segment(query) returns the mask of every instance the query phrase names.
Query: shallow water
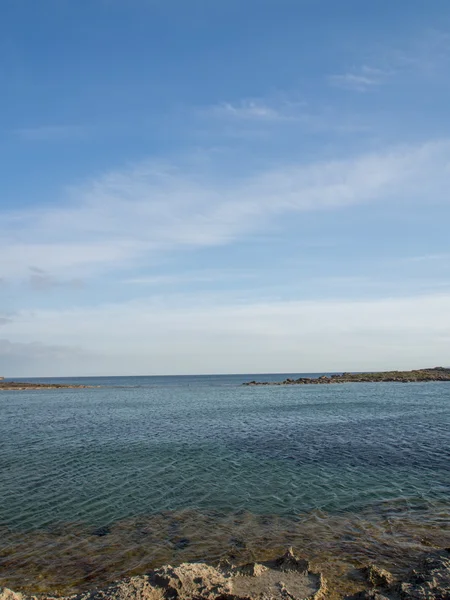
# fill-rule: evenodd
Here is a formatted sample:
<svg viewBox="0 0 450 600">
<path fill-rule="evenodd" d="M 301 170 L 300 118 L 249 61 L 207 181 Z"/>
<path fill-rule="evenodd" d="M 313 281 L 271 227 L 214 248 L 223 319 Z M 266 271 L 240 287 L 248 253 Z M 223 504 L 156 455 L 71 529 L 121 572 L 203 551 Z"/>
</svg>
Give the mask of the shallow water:
<svg viewBox="0 0 450 600">
<path fill-rule="evenodd" d="M 389 383 L 247 388 L 239 384 L 252 378 L 274 380 L 275 376 L 238 376 L 107 378 L 74 381 L 103 386 L 99 388 L 0 393 L 0 585 L 35 591 L 75 591 L 167 563 L 188 560 L 216 561 L 228 555 L 237 560 L 268 557 L 292 544 L 303 555 L 341 571 L 370 559 L 395 569 L 404 568 L 409 558 L 430 546 L 450 545 L 450 383 L 441 382 L 401 384 Z"/>
</svg>

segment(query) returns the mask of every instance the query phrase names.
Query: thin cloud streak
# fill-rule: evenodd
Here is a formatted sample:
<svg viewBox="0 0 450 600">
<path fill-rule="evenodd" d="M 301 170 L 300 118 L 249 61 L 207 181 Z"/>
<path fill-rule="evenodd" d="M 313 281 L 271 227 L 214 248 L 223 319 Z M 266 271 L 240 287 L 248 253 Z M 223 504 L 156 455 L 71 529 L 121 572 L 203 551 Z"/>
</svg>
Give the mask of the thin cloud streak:
<svg viewBox="0 0 450 600">
<path fill-rule="evenodd" d="M 234 270 L 224 269 L 211 271 L 206 269 L 202 271 L 177 273 L 161 275 L 151 275 L 132 278 L 124 280 L 124 284 L 133 284 L 154 286 L 167 285 L 174 285 L 194 283 L 209 283 L 240 279 L 238 280 L 254 278 L 256 274 L 252 271 Z"/>
<path fill-rule="evenodd" d="M 244 100 L 237 104 L 225 102 L 211 108 L 206 112 L 215 116 L 241 120 L 274 121 L 286 120 L 292 118 L 286 110 L 286 106 L 279 107 L 275 107 L 261 101 L 253 100 Z"/>
<path fill-rule="evenodd" d="M 414 146 L 405 146 L 347 159 L 309 164 L 291 165 L 258 173 L 243 180 L 216 180 L 208 174 L 173 168 L 162 169 L 148 162 L 121 172 L 112 172 L 82 187 L 69 190 L 69 201 L 64 205 L 1 215 L 3 227 L 0 250 L 3 259 L 0 268 L 0 276 L 9 280 L 29 277 L 29 266 L 44 270 L 51 277 L 75 279 L 95 276 L 99 273 L 157 263 L 163 254 L 190 248 L 203 248 L 228 244 L 254 232 L 263 231 L 277 218 L 304 211 L 337 210 L 369 202 L 428 203 L 432 197 L 437 202 L 448 202 L 446 192 L 450 184 L 450 141 L 445 140 Z"/>
<path fill-rule="evenodd" d="M 328 80 L 332 85 L 353 91 L 361 92 L 365 92 L 384 84 L 387 78 L 388 73 L 379 69 L 366 66 L 362 66 L 361 68 L 342 74 L 331 75 Z"/>
</svg>

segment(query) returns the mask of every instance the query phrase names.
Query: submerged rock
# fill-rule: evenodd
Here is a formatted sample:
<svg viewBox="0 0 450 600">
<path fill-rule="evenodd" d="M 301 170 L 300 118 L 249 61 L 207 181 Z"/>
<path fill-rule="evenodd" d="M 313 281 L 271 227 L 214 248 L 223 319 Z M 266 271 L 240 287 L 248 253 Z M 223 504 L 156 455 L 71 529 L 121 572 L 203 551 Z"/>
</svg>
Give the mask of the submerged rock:
<svg viewBox="0 0 450 600">
<path fill-rule="evenodd" d="M 374 586 L 374 589 L 360 592 L 352 596 L 348 596 L 346 600 L 450 600 L 450 548 L 429 555 L 424 558 L 416 569 L 411 571 L 406 581 L 395 583 L 391 574 L 385 570 L 374 567 L 370 567 L 365 571 L 370 584 Z"/>
<path fill-rule="evenodd" d="M 295 556 L 291 549 L 277 560 L 234 566 L 228 563 L 216 568 L 202 563 L 186 563 L 176 567 L 168 565 L 150 572 L 146 575 L 129 578 L 104 588 L 64 598 L 58 600 L 324 600 L 334 590 L 328 590 L 323 576 L 310 570 L 308 562 Z M 395 582 L 393 576 L 386 570 L 373 566 L 363 569 L 364 576 L 371 589 L 346 597 L 346 600 L 450 600 L 450 549 L 433 553 L 424 558 L 403 582 Z M 37 600 L 4 588 L 0 588 L 0 600 Z M 41 596 L 39 600 L 57 600 L 47 596 Z"/>
<path fill-rule="evenodd" d="M 423 560 L 417 569 L 413 570 L 408 581 L 400 584 L 400 592 L 401 598 L 419 600 L 427 600 L 431 599 L 442 600 L 450 600 L 450 549 L 446 549 L 445 551 L 427 556 Z"/>
<path fill-rule="evenodd" d="M 309 571 L 307 562 L 299 559 L 290 550 L 277 560 L 260 563 L 252 563 L 242 566 L 224 565 L 216 568 L 205 564 L 186 563 L 176 567 L 169 565 L 153 571 L 144 576 L 127 579 L 102 589 L 76 595 L 61 600 L 225 600 L 318 600 L 325 592 L 325 582 L 321 575 Z M 0 600 L 33 600 L 4 588 L 0 588 Z M 41 600 L 50 600 L 50 596 L 41 596 Z"/>
</svg>

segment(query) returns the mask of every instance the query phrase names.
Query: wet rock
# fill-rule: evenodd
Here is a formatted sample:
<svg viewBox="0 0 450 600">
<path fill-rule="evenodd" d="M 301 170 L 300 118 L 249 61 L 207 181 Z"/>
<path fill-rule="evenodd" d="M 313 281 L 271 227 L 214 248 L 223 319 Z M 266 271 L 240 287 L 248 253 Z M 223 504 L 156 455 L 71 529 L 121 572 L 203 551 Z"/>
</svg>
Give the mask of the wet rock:
<svg viewBox="0 0 450 600">
<path fill-rule="evenodd" d="M 147 576 L 129 578 L 100 590 L 96 590 L 59 600 L 319 600 L 326 592 L 326 585 L 322 575 L 309 571 L 307 562 L 297 558 L 290 549 L 285 555 L 276 560 L 259 563 L 250 563 L 243 566 L 224 565 L 217 568 L 204 564 L 185 563 L 177 567 L 168 565 L 151 572 Z M 4 589 L 0 591 L 0 600 L 34 600 Z M 42 596 L 41 600 L 52 600 Z"/>
<path fill-rule="evenodd" d="M 347 596 L 346 600 L 398 600 L 397 596 L 386 595 L 376 590 L 370 590 L 366 591 L 362 591 L 358 593 L 351 596 Z"/>
<path fill-rule="evenodd" d="M 305 573 L 308 569 L 308 562 L 302 559 L 299 559 L 295 556 L 292 548 L 289 548 L 285 554 L 280 558 L 275 561 L 275 565 L 278 570 L 287 572 L 292 571 L 296 571 L 301 573 Z"/>
<path fill-rule="evenodd" d="M 369 568 L 369 580 L 377 589 L 360 592 L 352 596 L 347 597 L 347 600 L 450 600 L 450 552 L 448 549 L 430 554 L 423 559 L 417 568 L 412 571 L 405 582 L 396 583 L 381 569 Z"/>
<path fill-rule="evenodd" d="M 311 571 L 307 562 L 297 557 L 290 548 L 286 554 L 276 560 L 239 566 L 225 565 L 215 568 L 209 565 L 185 563 L 177 567 L 166 566 L 151 572 L 147 576 L 129 578 L 100 590 L 96 590 L 59 600 L 322 600 L 330 592 L 322 575 Z M 444 550 L 427 555 L 404 582 L 395 583 L 389 572 L 374 566 L 365 569 L 365 577 L 373 588 L 346 598 L 350 600 L 450 600 L 450 550 Z M 5 588 L 0 588 L 0 600 L 36 600 Z M 39 600 L 52 600 L 44 596 Z"/>
<path fill-rule="evenodd" d="M 187 538 L 179 538 L 181 539 L 174 540 L 173 543 L 176 549 L 181 550 L 182 550 L 188 547 L 190 544 L 191 543 L 189 539 Z"/>
<path fill-rule="evenodd" d="M 151 584 L 148 577 L 134 577 L 112 585 L 104 589 L 94 591 L 70 597 L 70 600 L 164 600 L 165 597 L 162 589 L 156 588 Z"/>
<path fill-rule="evenodd" d="M 387 588 L 393 585 L 394 581 L 393 575 L 388 571 L 379 567 L 372 565 L 362 570 L 365 576 L 371 585 L 375 588 Z"/>
<path fill-rule="evenodd" d="M 99 527 L 95 529 L 92 531 L 92 535 L 99 537 L 103 537 L 111 533 L 111 531 L 109 527 L 107 526 L 102 526 L 104 527 Z"/>
<path fill-rule="evenodd" d="M 424 558 L 419 567 L 412 572 L 408 581 L 400 584 L 400 596 L 405 599 L 420 600 L 450 600 L 450 548 L 441 552 L 430 555 Z"/>
</svg>

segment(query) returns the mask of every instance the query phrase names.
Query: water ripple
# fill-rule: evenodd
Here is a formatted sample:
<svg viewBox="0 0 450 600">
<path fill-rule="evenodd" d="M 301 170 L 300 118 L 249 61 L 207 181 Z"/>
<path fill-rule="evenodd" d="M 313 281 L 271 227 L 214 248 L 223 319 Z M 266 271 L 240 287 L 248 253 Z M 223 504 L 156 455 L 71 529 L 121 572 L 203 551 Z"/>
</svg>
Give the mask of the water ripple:
<svg viewBox="0 0 450 600">
<path fill-rule="evenodd" d="M 23 573 L 24 568 L 44 570 L 53 586 L 57 552 L 85 565 L 74 570 L 66 563 L 64 582 L 101 579 L 121 570 L 113 565 L 126 564 L 131 571 L 171 558 L 213 558 L 226 551 L 242 552 L 257 540 L 270 549 L 289 541 L 290 535 L 303 543 L 314 537 L 313 528 L 333 547 L 333 529 L 348 537 L 344 547 L 355 554 L 365 535 L 379 551 L 400 522 L 407 523 L 398 537 L 398 548 L 423 528 L 440 529 L 448 520 L 448 500 L 450 489 L 450 384 L 360 384 L 356 385 L 247 388 L 219 378 L 197 378 L 188 385 L 180 381 L 130 382 L 96 389 L 2 393 L 0 408 L 0 526 L 4 534 L 0 543 L 0 565 L 3 573 Z M 101 538 L 114 539 L 114 552 L 108 550 Z M 154 544 L 154 551 L 143 550 L 142 544 Z M 109 533 L 94 535 L 95 530 Z"/>
</svg>

